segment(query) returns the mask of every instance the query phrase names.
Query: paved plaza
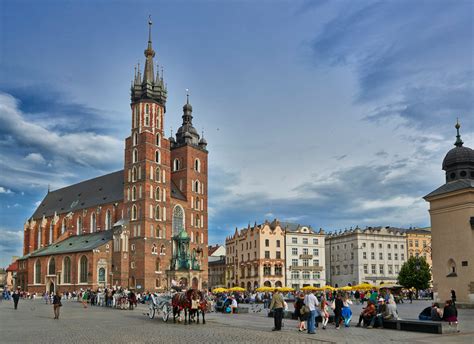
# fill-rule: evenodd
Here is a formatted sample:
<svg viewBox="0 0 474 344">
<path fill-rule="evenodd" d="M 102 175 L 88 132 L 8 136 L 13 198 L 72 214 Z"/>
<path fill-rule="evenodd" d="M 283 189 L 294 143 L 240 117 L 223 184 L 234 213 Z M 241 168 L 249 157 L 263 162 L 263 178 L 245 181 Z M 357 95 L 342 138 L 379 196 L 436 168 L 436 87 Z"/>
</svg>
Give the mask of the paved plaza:
<svg viewBox="0 0 474 344">
<path fill-rule="evenodd" d="M 207 325 L 189 325 L 165 323 L 159 318 L 151 320 L 146 316 L 147 308 L 143 305 L 132 311 L 124 311 L 99 307 L 90 307 L 84 310 L 79 302 L 64 301 L 60 320 L 53 320 L 52 305 L 45 305 L 41 300 L 20 300 L 19 309 L 15 311 L 11 301 L 0 302 L 0 343 L 385 343 L 389 342 L 404 343 L 471 343 L 474 332 L 474 310 L 459 310 L 460 326 L 461 333 L 453 335 L 434 335 L 421 333 L 376 329 L 371 330 L 353 327 L 337 330 L 331 325 L 325 331 L 318 329 L 316 336 L 300 333 L 296 330 L 296 321 L 285 320 L 282 332 L 271 332 L 273 319 L 266 317 L 263 311 L 234 315 L 212 313 L 207 315 Z M 416 301 L 412 304 L 403 304 L 399 306 L 400 315 L 405 318 L 413 318 L 430 302 Z M 360 306 L 354 305 L 354 314 L 359 314 Z"/>
</svg>

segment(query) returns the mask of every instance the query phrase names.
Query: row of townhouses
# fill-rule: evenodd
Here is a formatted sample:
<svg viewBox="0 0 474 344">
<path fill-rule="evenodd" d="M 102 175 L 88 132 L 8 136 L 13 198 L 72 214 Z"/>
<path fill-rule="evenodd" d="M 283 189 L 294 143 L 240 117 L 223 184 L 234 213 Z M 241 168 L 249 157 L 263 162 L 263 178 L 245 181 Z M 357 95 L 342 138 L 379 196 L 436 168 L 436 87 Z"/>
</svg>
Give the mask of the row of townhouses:
<svg viewBox="0 0 474 344">
<path fill-rule="evenodd" d="M 365 282 L 377 284 L 384 283 L 396 283 L 401 266 L 410 257 L 424 257 L 431 266 L 431 232 L 429 228 L 408 229 L 389 227 L 369 227 L 362 229 L 357 227 L 349 230 L 326 233 L 321 229 L 315 230 L 310 226 L 273 220 L 240 229 L 236 228 L 234 234 L 226 238 L 225 246 L 209 246 L 209 283 L 211 288 L 239 286 L 249 290 L 262 286 L 288 286 L 298 290 L 305 286 L 323 286 L 327 284 L 334 286 L 354 285 Z"/>
</svg>

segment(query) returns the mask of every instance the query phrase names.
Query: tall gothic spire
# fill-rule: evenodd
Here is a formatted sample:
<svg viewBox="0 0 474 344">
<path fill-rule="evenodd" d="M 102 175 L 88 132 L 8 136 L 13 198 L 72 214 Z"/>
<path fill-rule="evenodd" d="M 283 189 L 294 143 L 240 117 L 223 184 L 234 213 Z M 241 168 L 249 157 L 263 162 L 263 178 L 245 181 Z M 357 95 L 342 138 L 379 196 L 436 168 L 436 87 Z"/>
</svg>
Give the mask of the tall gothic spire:
<svg viewBox="0 0 474 344">
<path fill-rule="evenodd" d="M 144 70 L 143 83 L 148 83 L 153 84 L 154 82 L 154 66 L 153 57 L 155 56 L 155 52 L 152 47 L 151 32 L 152 23 L 151 18 L 151 14 L 148 21 L 149 29 L 148 45 L 147 48 L 144 52 L 144 54 L 146 58 L 145 66 Z"/>
</svg>

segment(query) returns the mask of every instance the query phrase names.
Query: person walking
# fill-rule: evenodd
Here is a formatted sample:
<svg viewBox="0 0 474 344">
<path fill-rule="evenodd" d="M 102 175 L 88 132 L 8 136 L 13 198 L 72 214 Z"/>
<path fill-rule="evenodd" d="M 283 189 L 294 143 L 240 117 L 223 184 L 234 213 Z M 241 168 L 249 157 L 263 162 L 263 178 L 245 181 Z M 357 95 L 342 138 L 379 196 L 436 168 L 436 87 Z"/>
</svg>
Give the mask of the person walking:
<svg viewBox="0 0 474 344">
<path fill-rule="evenodd" d="M 343 306 L 341 314 L 344 321 L 344 325 L 345 327 L 349 327 L 352 316 L 352 311 L 350 307 L 352 304 L 352 302 L 348 295 L 347 294 L 344 298 L 343 302 Z"/>
<path fill-rule="evenodd" d="M 304 301 L 305 305 L 309 310 L 309 312 L 307 322 L 307 326 L 308 334 L 315 334 L 315 327 L 316 309 L 319 305 L 318 299 L 316 297 L 311 291 L 308 291 L 308 293 L 305 297 Z"/>
<path fill-rule="evenodd" d="M 325 330 L 329 320 L 330 315 L 329 314 L 329 307 L 327 302 L 324 298 L 321 300 L 320 311 L 321 309 L 322 325 L 323 330 Z"/>
<path fill-rule="evenodd" d="M 89 295 L 89 291 L 87 288 L 87 290 L 83 292 L 82 299 L 82 303 L 84 308 L 87 308 L 87 303 Z"/>
<path fill-rule="evenodd" d="M 274 322 L 274 327 L 271 331 L 281 331 L 283 315 L 284 303 L 285 303 L 283 298 L 278 289 L 275 289 L 273 295 L 272 300 L 269 307 L 270 310 L 273 310 Z"/>
<path fill-rule="evenodd" d="M 339 329 L 340 327 L 340 323 L 342 320 L 342 316 L 343 302 L 340 294 L 337 294 L 336 298 L 334 302 L 334 306 L 335 306 L 334 310 L 335 322 L 336 329 Z"/>
<path fill-rule="evenodd" d="M 14 309 L 17 310 L 18 304 L 20 298 L 20 294 L 18 290 L 17 290 L 13 293 L 12 297 L 14 302 Z"/>
<path fill-rule="evenodd" d="M 308 314 L 308 312 L 304 304 L 304 294 L 300 293 L 295 302 L 294 306 L 295 312 L 294 312 L 299 321 L 298 328 L 300 332 L 305 331 L 306 329 L 305 325 Z"/>
<path fill-rule="evenodd" d="M 54 319 L 59 319 L 60 312 L 60 308 L 62 305 L 61 300 L 62 294 L 60 293 L 55 293 L 53 297 L 53 305 L 54 315 Z"/>
<path fill-rule="evenodd" d="M 454 289 L 451 289 L 451 300 L 453 305 L 455 306 L 456 302 L 456 293 Z"/>
</svg>

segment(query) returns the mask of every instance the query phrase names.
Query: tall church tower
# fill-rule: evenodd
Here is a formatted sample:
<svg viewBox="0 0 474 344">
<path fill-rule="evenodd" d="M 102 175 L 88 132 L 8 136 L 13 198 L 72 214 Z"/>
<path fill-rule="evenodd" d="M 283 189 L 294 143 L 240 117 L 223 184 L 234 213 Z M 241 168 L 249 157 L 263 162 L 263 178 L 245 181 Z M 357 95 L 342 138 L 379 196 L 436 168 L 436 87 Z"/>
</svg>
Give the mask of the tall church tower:
<svg viewBox="0 0 474 344">
<path fill-rule="evenodd" d="M 152 23 L 149 19 L 149 35 L 147 48 L 144 52 L 146 59 L 143 76 L 139 66 L 135 73 L 131 88 L 131 136 L 126 139 L 125 150 L 124 183 L 124 216 L 129 219 L 129 247 L 128 259 L 129 263 L 128 286 L 138 291 L 153 290 L 157 287 L 167 287 L 162 285 L 165 278 L 162 265 L 166 265 L 170 258 L 171 253 L 170 238 L 171 234 L 170 219 L 170 152 L 169 141 L 163 137 L 164 119 L 166 108 L 167 91 L 163 79 L 158 70 L 155 77 L 153 59 L 155 55 L 152 45 L 151 32 Z"/>
</svg>

